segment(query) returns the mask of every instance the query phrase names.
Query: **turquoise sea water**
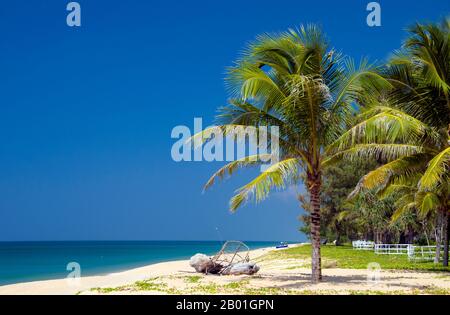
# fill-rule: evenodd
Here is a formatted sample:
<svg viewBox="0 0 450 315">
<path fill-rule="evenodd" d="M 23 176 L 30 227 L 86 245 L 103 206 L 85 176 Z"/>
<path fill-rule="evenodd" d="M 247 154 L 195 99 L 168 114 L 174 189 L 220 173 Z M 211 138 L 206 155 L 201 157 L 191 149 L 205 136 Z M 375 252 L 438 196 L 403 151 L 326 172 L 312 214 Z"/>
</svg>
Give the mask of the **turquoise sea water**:
<svg viewBox="0 0 450 315">
<path fill-rule="evenodd" d="M 110 241 L 106 242 L 100 241 L 88 241 L 86 242 L 0 242 L 0 285 L 40 280 L 64 278 L 70 273 L 66 269 L 68 263 L 73 262 L 80 264 L 82 276 L 106 274 L 159 262 L 171 260 L 186 259 L 197 253 L 213 254 L 221 248 L 222 242 L 214 241 Z M 273 246 L 279 242 L 244 242 L 252 249 Z"/>
</svg>

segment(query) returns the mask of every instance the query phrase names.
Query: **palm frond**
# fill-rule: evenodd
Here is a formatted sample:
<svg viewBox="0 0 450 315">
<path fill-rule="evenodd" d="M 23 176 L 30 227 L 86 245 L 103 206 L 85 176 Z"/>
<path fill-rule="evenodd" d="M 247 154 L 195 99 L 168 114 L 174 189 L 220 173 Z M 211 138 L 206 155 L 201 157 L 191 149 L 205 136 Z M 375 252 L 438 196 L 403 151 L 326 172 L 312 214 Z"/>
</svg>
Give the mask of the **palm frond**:
<svg viewBox="0 0 450 315">
<path fill-rule="evenodd" d="M 393 86 L 387 79 L 382 76 L 380 67 L 375 66 L 368 63 L 367 59 L 362 59 L 358 67 L 356 67 L 352 59 L 346 59 L 345 63 L 348 73 L 348 75 L 342 78 L 338 90 L 333 106 L 339 106 L 343 101 L 346 102 L 358 101 L 362 95 L 378 94 L 381 90 L 388 90 Z"/>
<path fill-rule="evenodd" d="M 259 165 L 263 163 L 267 163 L 267 161 L 273 156 L 270 154 L 256 154 L 258 155 L 253 155 L 245 157 L 229 163 L 221 168 L 215 173 L 213 174 L 204 186 L 204 190 L 208 189 L 215 183 L 216 179 L 223 179 L 227 175 L 231 176 L 238 168 L 256 166 L 254 165 Z"/>
<path fill-rule="evenodd" d="M 419 212 L 419 214 L 423 217 L 424 217 L 430 212 L 434 210 L 436 210 L 441 206 L 441 202 L 438 196 L 438 195 L 433 192 L 418 192 L 416 195 L 416 202 Z"/>
<path fill-rule="evenodd" d="M 272 134 L 269 129 L 264 128 L 260 128 L 250 125 L 225 124 L 225 125 L 211 126 L 195 134 L 186 140 L 186 144 L 192 145 L 196 149 L 200 147 L 209 141 L 214 140 L 217 135 L 221 135 L 223 137 L 231 136 L 236 137 L 240 139 L 245 139 L 246 136 L 251 135 L 255 135 L 255 140 L 258 135 L 263 135 L 269 138 Z M 274 135 L 274 136 L 278 138 L 278 135 Z"/>
<path fill-rule="evenodd" d="M 266 72 L 255 64 L 251 63 L 243 62 L 234 67 L 229 69 L 227 81 L 231 94 L 234 98 L 239 98 L 244 101 L 253 100 L 270 99 L 270 102 L 266 102 L 272 107 L 279 107 L 286 96 L 280 85 L 275 80 L 271 72 Z"/>
<path fill-rule="evenodd" d="M 406 212 L 411 211 L 416 208 L 416 204 L 413 197 L 412 200 L 412 201 L 403 205 L 395 210 L 391 217 L 391 222 L 394 223 L 398 221 Z"/>
<path fill-rule="evenodd" d="M 416 145 L 402 144 L 378 144 L 356 144 L 347 150 L 343 150 L 323 160 L 322 165 L 324 167 L 335 163 L 342 160 L 353 161 L 359 161 L 374 160 L 385 163 L 397 159 L 401 157 L 410 156 L 415 154 L 422 153 L 426 150 L 424 147 Z"/>
<path fill-rule="evenodd" d="M 346 132 L 327 148 L 327 154 L 348 149 L 357 144 L 383 143 L 390 144 L 401 142 L 407 144 L 417 144 L 422 142 L 424 137 L 433 135 L 429 126 L 407 114 L 397 110 L 391 109 L 381 112 L 370 117 L 357 124 Z"/>
<path fill-rule="evenodd" d="M 395 176 L 397 180 L 402 177 L 414 176 L 417 172 L 422 170 L 428 159 L 428 155 L 423 153 L 424 154 L 418 154 L 411 156 L 402 157 L 386 164 L 385 164 L 370 172 L 361 179 L 349 197 L 351 198 L 363 190 L 379 189 L 385 187 L 393 176 Z"/>
<path fill-rule="evenodd" d="M 450 44 L 448 40 L 448 31 L 443 28 L 433 24 L 423 25 L 417 23 L 409 28 L 410 36 L 404 44 L 404 49 L 408 55 L 397 58 L 393 58 L 393 63 L 399 63 L 412 64 L 417 70 L 421 72 L 421 76 L 432 85 L 447 94 L 450 88 Z"/>
<path fill-rule="evenodd" d="M 423 176 L 420 181 L 419 186 L 420 190 L 426 191 L 431 190 L 444 183 L 445 182 L 449 183 L 450 175 L 450 147 L 445 149 L 434 157 L 429 163 L 427 168 Z"/>
<path fill-rule="evenodd" d="M 252 196 L 254 197 L 256 202 L 259 202 L 267 197 L 272 188 L 283 189 L 294 178 L 298 175 L 299 167 L 299 160 L 295 158 L 290 158 L 281 161 L 271 166 L 248 184 L 237 190 L 237 194 L 230 200 L 230 210 L 234 212 L 240 206 Z"/>
</svg>

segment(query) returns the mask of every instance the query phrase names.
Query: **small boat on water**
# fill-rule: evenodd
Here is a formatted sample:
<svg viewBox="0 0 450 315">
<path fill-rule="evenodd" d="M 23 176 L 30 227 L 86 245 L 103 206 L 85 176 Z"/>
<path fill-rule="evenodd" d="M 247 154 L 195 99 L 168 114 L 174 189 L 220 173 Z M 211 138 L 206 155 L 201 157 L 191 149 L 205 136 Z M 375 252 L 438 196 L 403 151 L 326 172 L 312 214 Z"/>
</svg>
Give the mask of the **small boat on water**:
<svg viewBox="0 0 450 315">
<path fill-rule="evenodd" d="M 288 248 L 288 244 L 285 242 L 280 242 L 280 244 L 276 246 L 277 249 L 284 248 Z"/>
</svg>

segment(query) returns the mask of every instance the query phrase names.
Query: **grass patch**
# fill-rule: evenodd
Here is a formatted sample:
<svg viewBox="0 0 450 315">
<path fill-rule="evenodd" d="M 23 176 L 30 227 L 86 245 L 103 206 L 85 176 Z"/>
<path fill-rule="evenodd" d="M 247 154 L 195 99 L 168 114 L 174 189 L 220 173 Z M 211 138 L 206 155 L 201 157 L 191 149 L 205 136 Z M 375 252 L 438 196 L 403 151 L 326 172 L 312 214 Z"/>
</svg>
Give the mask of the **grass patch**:
<svg viewBox="0 0 450 315">
<path fill-rule="evenodd" d="M 165 291 L 166 287 L 167 289 L 167 284 L 163 283 L 156 283 L 151 280 L 144 280 L 142 281 L 138 281 L 134 283 L 133 289 L 135 289 L 139 291 Z"/>
<path fill-rule="evenodd" d="M 198 283 L 201 279 L 203 277 L 196 275 L 194 276 L 189 276 L 185 277 L 185 282 L 188 283 Z"/>
<path fill-rule="evenodd" d="M 221 289 L 222 289 L 221 286 L 219 286 L 213 283 L 208 283 L 210 284 L 199 285 L 191 289 L 193 290 L 190 291 L 197 292 L 198 292 L 206 294 L 218 294 Z"/>
<path fill-rule="evenodd" d="M 267 288 L 246 288 L 243 292 L 244 295 L 286 295 L 299 294 L 299 292 L 292 290 L 283 289 L 271 287 Z"/>
<path fill-rule="evenodd" d="M 450 271 L 450 267 L 445 267 L 429 262 L 409 262 L 407 255 L 378 255 L 369 250 L 355 250 L 350 246 L 342 246 L 326 245 L 321 247 L 321 251 L 324 268 L 366 269 L 368 264 L 372 262 L 379 263 L 382 269 L 422 270 L 425 271 Z M 310 259 L 311 255 L 311 245 L 304 245 L 280 251 L 272 251 L 264 258 L 268 260 L 274 259 L 278 260 L 283 259 Z"/>
<path fill-rule="evenodd" d="M 295 266 L 290 266 L 285 268 L 285 270 L 291 270 L 300 269 L 309 268 L 312 266 L 310 265 L 293 265 Z"/>
<path fill-rule="evenodd" d="M 228 289 L 232 289 L 235 290 L 244 288 L 249 282 L 248 280 L 242 280 L 242 281 L 227 283 L 229 284 L 224 285 L 224 288 Z"/>
<path fill-rule="evenodd" d="M 126 291 L 152 291 L 165 292 L 170 294 L 175 292 L 175 290 L 167 287 L 168 284 L 155 282 L 158 278 L 151 278 L 146 280 L 138 281 L 131 285 L 115 287 L 97 288 L 93 288 L 89 291 L 97 292 L 103 294 L 107 294 L 115 292 Z"/>
<path fill-rule="evenodd" d="M 126 290 L 126 287 L 124 286 L 120 286 L 122 287 L 109 287 L 103 288 L 97 287 L 99 288 L 94 288 L 90 289 L 90 291 L 97 292 L 103 294 L 107 294 L 115 292 L 118 292 Z"/>
</svg>

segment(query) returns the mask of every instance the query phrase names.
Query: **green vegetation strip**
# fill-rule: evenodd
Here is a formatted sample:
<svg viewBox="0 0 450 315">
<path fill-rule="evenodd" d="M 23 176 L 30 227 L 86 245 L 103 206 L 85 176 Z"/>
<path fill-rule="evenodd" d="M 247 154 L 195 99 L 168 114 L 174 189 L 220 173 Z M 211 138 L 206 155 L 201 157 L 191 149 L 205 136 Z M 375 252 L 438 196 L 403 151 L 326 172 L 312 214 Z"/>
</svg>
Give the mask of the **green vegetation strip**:
<svg viewBox="0 0 450 315">
<path fill-rule="evenodd" d="M 321 247 L 322 258 L 324 268 L 331 268 L 358 269 L 366 269 L 369 263 L 374 262 L 379 263 L 382 269 L 407 270 L 439 271 L 450 272 L 450 268 L 430 262 L 415 262 L 409 261 L 407 255 L 377 255 L 371 250 L 356 250 L 349 246 L 341 246 L 327 245 Z M 296 259 L 309 260 L 311 257 L 311 245 L 304 245 L 280 251 L 273 251 L 264 257 L 264 260 L 283 259 Z"/>
</svg>

